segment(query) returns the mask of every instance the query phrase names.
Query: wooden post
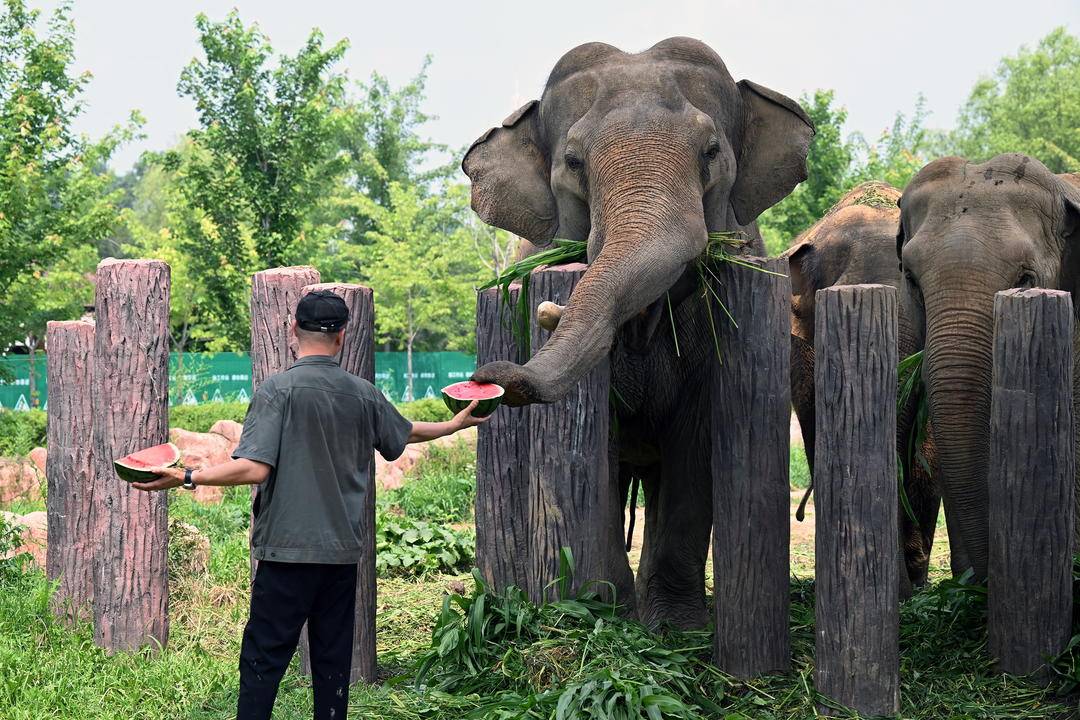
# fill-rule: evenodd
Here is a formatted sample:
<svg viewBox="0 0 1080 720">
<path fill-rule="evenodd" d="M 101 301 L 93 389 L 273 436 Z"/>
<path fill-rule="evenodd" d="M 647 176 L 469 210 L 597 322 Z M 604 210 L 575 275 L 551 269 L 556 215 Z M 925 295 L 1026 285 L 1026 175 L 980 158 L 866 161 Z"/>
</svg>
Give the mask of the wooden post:
<svg viewBox="0 0 1080 720">
<path fill-rule="evenodd" d="M 95 642 L 110 652 L 135 650 L 146 645 L 165 645 L 168 639 L 167 494 L 137 491 L 116 475 L 112 460 L 168 440 L 168 390 L 170 271 L 168 264 L 154 260 L 104 260 L 99 264 L 96 277 L 94 379 L 92 390 L 94 489 L 96 547 L 94 585 Z"/>
<path fill-rule="evenodd" d="M 46 568 L 48 580 L 59 583 L 52 600 L 53 613 L 67 622 L 89 618 L 92 612 L 94 540 L 95 536 L 92 525 L 94 515 L 92 450 L 93 440 L 93 409 L 91 400 L 95 343 L 94 323 L 81 321 L 53 322 L 47 324 L 46 346 L 48 350 L 47 379 L 49 391 L 46 470 L 48 489 L 47 517 L 48 535 Z"/>
<path fill-rule="evenodd" d="M 251 345 L 250 350 L 253 392 L 257 391 L 263 380 L 272 375 L 286 370 L 295 360 L 298 349 L 296 338 L 290 331 L 294 312 L 304 287 L 319 282 L 319 273 L 312 266 L 297 266 L 271 269 L 255 273 L 252 280 L 252 293 L 250 306 L 251 324 Z M 252 581 L 255 575 L 257 562 L 253 556 L 250 560 Z M 259 486 L 252 486 L 252 499 L 254 503 Z"/>
<path fill-rule="evenodd" d="M 899 710 L 898 596 L 896 427 L 897 347 L 897 302 L 895 288 L 879 285 L 834 286 L 816 292 L 815 356 L 816 432 L 815 486 L 816 688 L 823 695 L 866 716 L 895 715 Z"/>
<path fill-rule="evenodd" d="M 375 515 L 374 456 L 369 459 L 369 484 L 364 500 L 360 528 L 363 551 L 358 567 L 351 682 L 363 681 L 375 683 L 377 666 L 375 621 L 377 602 L 377 588 L 375 568 Z M 329 290 L 342 297 L 349 309 L 350 319 L 345 332 L 344 344 L 339 359 L 342 368 L 373 383 L 375 378 L 374 347 L 374 302 L 372 289 L 354 284 L 324 283 L 305 286 L 300 295 L 319 290 Z M 311 674 L 310 654 L 306 624 L 302 631 L 300 649 L 302 672 Z"/>
<path fill-rule="evenodd" d="M 1073 607 L 1071 550 L 1074 524 L 1073 381 L 1073 309 L 1069 292 L 1044 289 L 999 291 L 995 296 L 993 390 L 990 425 L 988 611 L 988 645 L 1000 671 L 1018 675 L 1045 673 L 1045 659 L 1061 652 L 1069 641 Z"/>
<path fill-rule="evenodd" d="M 560 576 L 560 551 L 569 547 L 576 567 L 570 593 L 588 583 L 599 592 L 608 594 L 605 582 L 613 584 L 620 603 L 633 605 L 633 582 L 621 535 L 621 506 L 616 473 L 609 472 L 609 365 L 606 359 L 584 376 L 566 396 L 552 404 L 531 406 L 528 413 L 529 471 L 528 525 L 531 536 L 527 586 L 533 601 L 556 598 L 559 589 L 551 584 Z M 545 300 L 565 305 L 587 266 L 577 263 L 538 269 L 530 278 L 529 311 Z M 551 334 L 532 321 L 532 350 L 537 351 Z"/>
<path fill-rule="evenodd" d="M 762 272 L 724 262 L 716 270 L 718 295 L 739 325 L 733 324 L 719 307 L 713 309 L 721 356 L 712 384 L 713 558 L 716 614 L 715 655 L 718 667 L 738 678 L 785 672 L 790 669 L 789 598 L 790 488 L 789 484 L 790 394 L 790 285 L 787 259 L 763 260 Z"/>
<path fill-rule="evenodd" d="M 477 484 L 475 509 L 477 566 L 492 588 L 501 591 L 511 584 L 528 591 L 529 539 L 527 527 L 528 487 L 528 407 L 516 408 L 505 407 L 499 409 L 488 422 L 478 428 L 477 464 L 476 469 Z M 523 363 L 522 343 L 515 338 L 510 324 L 518 308 L 520 285 L 511 285 L 509 304 L 503 304 L 498 287 L 482 291 L 477 295 L 477 366 L 500 360 Z"/>
</svg>

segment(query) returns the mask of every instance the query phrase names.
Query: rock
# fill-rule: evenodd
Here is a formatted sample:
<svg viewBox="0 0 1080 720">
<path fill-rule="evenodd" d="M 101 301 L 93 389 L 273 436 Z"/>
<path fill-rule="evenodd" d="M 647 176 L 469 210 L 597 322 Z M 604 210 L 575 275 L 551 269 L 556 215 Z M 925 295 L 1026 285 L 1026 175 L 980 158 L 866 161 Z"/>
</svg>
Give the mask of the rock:
<svg viewBox="0 0 1080 720">
<path fill-rule="evenodd" d="M 175 428 L 170 431 L 169 438 L 181 451 L 181 461 L 186 468 L 203 469 L 222 464 L 230 460 L 236 444 L 224 435 L 216 432 L 200 433 Z M 219 487 L 199 486 L 195 491 L 195 500 L 204 503 L 212 503 L 221 501 L 223 489 Z"/>
<path fill-rule="evenodd" d="M 45 477 L 46 471 L 47 451 L 44 447 L 39 447 L 34 449 L 29 453 L 28 457 L 35 466 L 41 475 Z"/>
<path fill-rule="evenodd" d="M 477 433 L 476 428 L 471 428 L 451 436 L 441 438 L 429 443 L 407 445 L 405 451 L 396 461 L 388 462 L 375 452 L 375 480 L 377 489 L 390 490 L 400 488 L 408 471 L 427 457 L 432 446 L 448 446 L 464 440 L 475 451 L 477 440 Z"/>
<path fill-rule="evenodd" d="M 37 466 L 27 458 L 0 458 L 0 505 L 5 505 L 19 499 L 34 501 L 41 499 L 41 487 L 44 475 L 38 471 Z"/>
<path fill-rule="evenodd" d="M 170 517 L 169 522 L 169 539 L 168 570 L 170 578 L 175 579 L 203 576 L 207 573 L 210 554 L 210 541 L 197 527 Z"/>
<path fill-rule="evenodd" d="M 44 569 L 46 562 L 47 536 L 47 513 L 43 511 L 33 512 L 20 516 L 13 513 L 0 511 L 0 516 L 2 516 L 6 523 L 19 529 L 23 544 L 4 555 L 0 559 L 6 559 L 22 553 L 28 553 L 38 567 Z"/>
<path fill-rule="evenodd" d="M 239 443 L 243 428 L 243 424 L 228 420 L 219 420 L 211 427 L 210 432 L 221 435 L 228 439 L 232 445 L 234 450 Z"/>
</svg>

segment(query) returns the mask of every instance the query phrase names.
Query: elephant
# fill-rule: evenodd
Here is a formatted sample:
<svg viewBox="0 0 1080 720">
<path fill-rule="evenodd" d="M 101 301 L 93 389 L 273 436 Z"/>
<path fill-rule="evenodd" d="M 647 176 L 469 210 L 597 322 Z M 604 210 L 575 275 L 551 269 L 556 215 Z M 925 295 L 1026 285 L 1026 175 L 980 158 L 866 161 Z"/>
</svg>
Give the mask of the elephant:
<svg viewBox="0 0 1080 720">
<path fill-rule="evenodd" d="M 903 272 L 901 302 L 914 321 L 918 345 L 924 348 L 923 381 L 928 394 L 948 523 L 957 527 L 959 538 L 952 541 L 981 582 L 988 576 L 988 470 L 993 361 L 994 293 L 1005 289 L 1041 287 L 1071 291 L 1074 308 L 1080 299 L 1080 175 L 1054 175 L 1040 161 L 1022 154 L 1002 154 L 978 164 L 959 157 L 945 157 L 929 163 L 915 175 L 899 200 L 901 215 L 895 249 Z M 1074 371 L 1074 408 L 1080 396 L 1078 366 Z"/>
<path fill-rule="evenodd" d="M 707 250 L 707 233 L 729 231 L 745 235 L 744 254 L 765 255 L 755 219 L 806 178 L 806 157 L 815 128 L 796 101 L 747 79 L 735 82 L 718 54 L 699 40 L 675 37 L 634 55 L 597 41 L 571 49 L 555 64 L 539 99 L 527 103 L 471 145 L 461 166 L 471 180 L 472 206 L 483 221 L 517 234 L 540 248 L 557 238 L 586 241 L 588 267 L 561 313 L 554 333 L 525 365 L 499 361 L 479 367 L 473 379 L 502 385 L 506 405 L 550 403 L 564 396 L 587 372 L 609 357 L 619 436 L 614 445 L 624 488 L 631 473 L 642 481 L 646 499 L 645 541 L 635 581 L 626 561 L 612 571 L 616 588 L 629 581 L 633 598 L 621 597 L 647 626 L 702 627 L 707 623 L 704 570 L 711 528 L 711 427 L 708 389 L 716 358 L 695 262 Z"/>
<path fill-rule="evenodd" d="M 788 259 L 792 290 L 791 315 L 791 397 L 802 432 L 809 469 L 813 475 L 815 451 L 815 379 L 814 375 L 815 291 L 832 286 L 869 283 L 883 284 L 899 289 L 902 278 L 895 256 L 895 240 L 900 212 L 897 203 L 901 192 L 886 183 L 871 181 L 863 183 L 849 191 L 816 223 L 798 237 L 795 242 L 782 256 Z M 915 403 L 913 397 L 897 417 L 899 458 L 903 466 L 904 488 L 912 514 L 898 504 L 900 577 L 901 596 L 909 595 L 912 588 L 926 583 L 940 501 L 933 479 L 934 450 L 932 440 L 924 442 L 921 451 L 927 462 L 929 473 L 917 462 L 912 463 L 907 451 L 908 433 L 915 418 Z M 912 319 L 902 306 L 898 312 L 898 356 L 904 358 L 916 351 L 916 335 Z"/>
</svg>

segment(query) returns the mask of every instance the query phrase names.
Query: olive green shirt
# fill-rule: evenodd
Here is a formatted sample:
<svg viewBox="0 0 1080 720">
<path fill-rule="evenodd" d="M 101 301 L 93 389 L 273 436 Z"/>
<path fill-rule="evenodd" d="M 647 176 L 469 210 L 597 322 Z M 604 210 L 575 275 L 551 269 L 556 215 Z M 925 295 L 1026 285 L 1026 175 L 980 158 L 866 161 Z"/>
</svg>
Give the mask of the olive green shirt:
<svg viewBox="0 0 1080 720">
<path fill-rule="evenodd" d="M 300 358 L 290 369 L 266 379 L 255 394 L 245 417 L 242 435 L 233 456 L 271 465 L 271 475 L 258 487 L 253 506 L 253 556 L 260 560 L 303 563 L 349 564 L 359 562 L 362 552 L 360 527 L 368 504 L 366 494 L 373 491 L 373 448 L 389 461 L 398 458 L 404 450 L 412 426 L 371 383 L 342 369 L 333 357 L 323 355 Z"/>
</svg>

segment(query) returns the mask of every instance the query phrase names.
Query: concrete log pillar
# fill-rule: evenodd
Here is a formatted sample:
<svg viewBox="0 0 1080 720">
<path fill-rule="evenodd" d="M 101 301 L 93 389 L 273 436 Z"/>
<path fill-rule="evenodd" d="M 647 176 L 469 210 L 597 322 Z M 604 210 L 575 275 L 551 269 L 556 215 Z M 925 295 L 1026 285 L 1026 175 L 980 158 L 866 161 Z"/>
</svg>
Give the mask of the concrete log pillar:
<svg viewBox="0 0 1080 720">
<path fill-rule="evenodd" d="M 168 264 L 154 260 L 105 260 L 98 266 L 95 303 L 96 323 L 92 396 L 95 530 L 94 609 L 96 643 L 110 652 L 135 650 L 144 646 L 165 645 L 168 639 L 167 514 L 168 494 L 137 491 L 115 474 L 113 459 L 168 441 L 168 391 L 170 272 Z"/>
<path fill-rule="evenodd" d="M 48 322 L 46 338 L 49 399 L 47 413 L 46 471 L 48 488 L 47 516 L 48 532 L 46 567 L 48 580 L 59 583 L 51 602 L 54 614 L 67 621 L 89 618 L 92 614 L 94 542 L 96 537 L 92 524 L 95 513 L 94 496 L 95 487 L 92 461 L 93 431 L 92 390 L 94 383 L 95 326 L 90 321 Z"/>
</svg>

